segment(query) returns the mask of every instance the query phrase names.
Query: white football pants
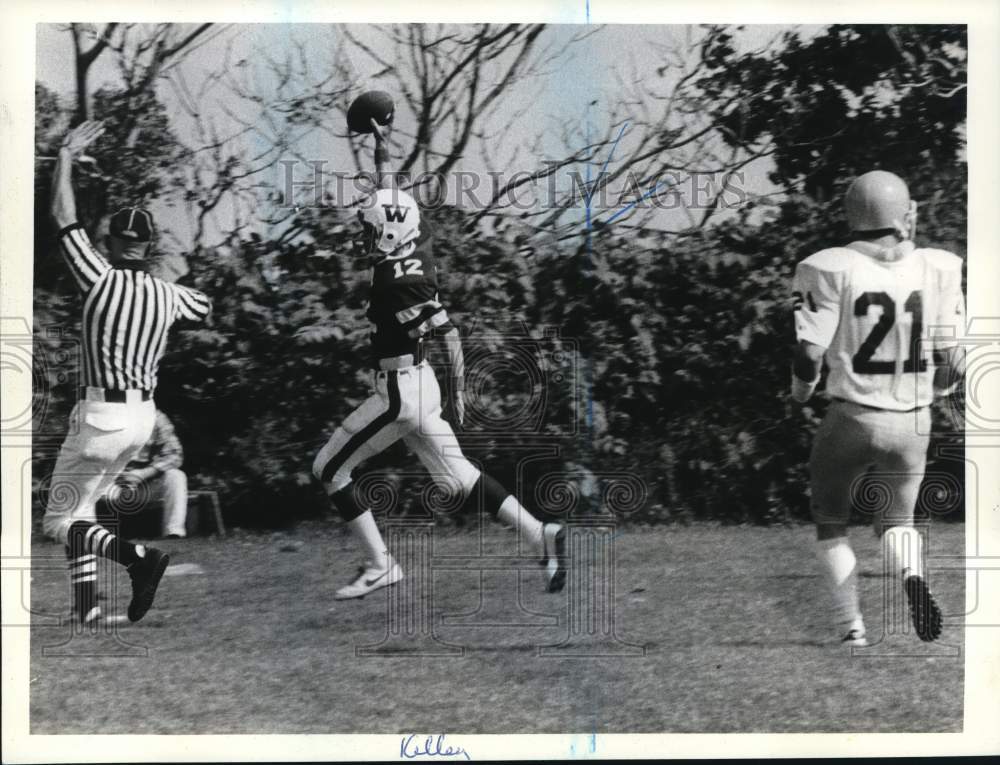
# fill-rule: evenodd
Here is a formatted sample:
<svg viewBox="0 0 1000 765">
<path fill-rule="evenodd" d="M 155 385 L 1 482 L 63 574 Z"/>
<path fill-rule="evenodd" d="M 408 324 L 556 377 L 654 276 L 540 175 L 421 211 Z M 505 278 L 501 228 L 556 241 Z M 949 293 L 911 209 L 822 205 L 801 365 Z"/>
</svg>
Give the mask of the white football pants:
<svg viewBox="0 0 1000 765">
<path fill-rule="evenodd" d="M 82 400 L 77 403 L 70 417 L 70 431 L 61 447 L 51 479 L 43 524 L 44 533 L 59 542 L 65 543 L 70 525 L 78 519 L 96 523 L 96 503 L 106 492 L 125 466 L 151 436 L 155 420 L 155 403 L 151 400 L 122 403 Z"/>
<path fill-rule="evenodd" d="M 465 458 L 450 424 L 442 418 L 440 389 L 433 369 L 424 361 L 418 365 L 399 370 L 376 372 L 375 377 L 375 392 L 351 413 L 316 456 L 313 465 L 313 474 L 333 493 L 350 484 L 353 470 L 363 461 L 378 454 L 400 439 L 413 451 L 438 485 L 446 492 L 460 490 L 466 497 L 478 479 L 481 472 Z"/>
</svg>

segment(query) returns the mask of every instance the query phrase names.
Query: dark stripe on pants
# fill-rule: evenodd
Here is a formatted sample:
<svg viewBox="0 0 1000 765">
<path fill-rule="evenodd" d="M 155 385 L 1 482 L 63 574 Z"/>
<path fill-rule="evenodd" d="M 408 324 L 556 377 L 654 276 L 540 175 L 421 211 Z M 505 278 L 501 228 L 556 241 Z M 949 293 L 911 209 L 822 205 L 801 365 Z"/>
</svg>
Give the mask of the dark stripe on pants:
<svg viewBox="0 0 1000 765">
<path fill-rule="evenodd" d="M 373 437 L 382 429 L 396 420 L 400 412 L 401 404 L 398 383 L 398 371 L 388 371 L 387 376 L 387 390 L 389 397 L 389 407 L 387 411 L 377 417 L 357 433 L 352 436 L 342 449 L 327 462 L 322 471 L 322 483 L 328 483 L 347 459 L 348 459 L 366 442 Z"/>
</svg>

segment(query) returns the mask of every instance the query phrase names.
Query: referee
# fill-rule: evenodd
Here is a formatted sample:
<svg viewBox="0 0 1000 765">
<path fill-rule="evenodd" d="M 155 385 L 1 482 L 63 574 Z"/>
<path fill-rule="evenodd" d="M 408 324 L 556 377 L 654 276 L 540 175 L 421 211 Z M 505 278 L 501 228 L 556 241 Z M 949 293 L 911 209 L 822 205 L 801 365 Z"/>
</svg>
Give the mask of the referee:
<svg viewBox="0 0 1000 765">
<path fill-rule="evenodd" d="M 130 621 L 140 620 L 152 605 L 157 587 L 170 558 L 155 548 L 131 544 L 96 523 L 96 502 L 151 435 L 155 418 L 153 394 L 169 328 L 177 320 L 204 320 L 212 305 L 203 293 L 150 276 L 146 259 L 153 236 L 153 217 L 143 208 L 124 208 L 110 218 L 107 259 L 95 248 L 77 219 L 71 176 L 73 161 L 104 132 L 99 122 L 84 122 L 70 132 L 59 152 L 53 183 L 52 215 L 59 230 L 60 249 L 83 296 L 82 330 L 83 348 L 83 378 L 80 398 L 70 418 L 75 425 L 62 444 L 53 473 L 43 524 L 45 534 L 66 545 L 75 621 L 90 625 L 102 616 L 96 601 L 96 555 L 126 566 L 132 582 L 132 599 L 127 610 Z"/>
</svg>

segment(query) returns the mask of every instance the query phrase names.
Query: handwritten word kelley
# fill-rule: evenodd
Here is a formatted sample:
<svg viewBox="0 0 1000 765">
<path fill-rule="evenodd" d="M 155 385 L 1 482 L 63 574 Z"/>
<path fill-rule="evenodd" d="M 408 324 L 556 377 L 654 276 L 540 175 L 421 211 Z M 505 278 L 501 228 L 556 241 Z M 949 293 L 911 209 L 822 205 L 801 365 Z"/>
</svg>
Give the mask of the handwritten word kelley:
<svg viewBox="0 0 1000 765">
<path fill-rule="evenodd" d="M 410 734 L 402 739 L 400 745 L 400 757 L 404 759 L 413 759 L 419 757 L 463 757 L 467 760 L 471 760 L 470 756 L 463 748 L 450 746 L 445 743 L 445 734 L 433 735 L 421 737 L 416 734 Z"/>
</svg>

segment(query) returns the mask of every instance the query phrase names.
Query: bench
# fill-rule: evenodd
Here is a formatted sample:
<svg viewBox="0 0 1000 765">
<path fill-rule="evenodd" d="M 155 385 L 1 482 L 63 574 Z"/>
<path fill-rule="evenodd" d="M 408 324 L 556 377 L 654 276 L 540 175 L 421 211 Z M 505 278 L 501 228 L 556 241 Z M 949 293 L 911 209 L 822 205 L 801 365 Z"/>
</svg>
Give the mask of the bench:
<svg viewBox="0 0 1000 765">
<path fill-rule="evenodd" d="M 186 521 L 186 527 L 188 536 L 204 535 L 214 533 L 224 537 L 226 533 L 217 492 L 209 490 L 193 490 L 188 492 L 188 507 Z"/>
</svg>

